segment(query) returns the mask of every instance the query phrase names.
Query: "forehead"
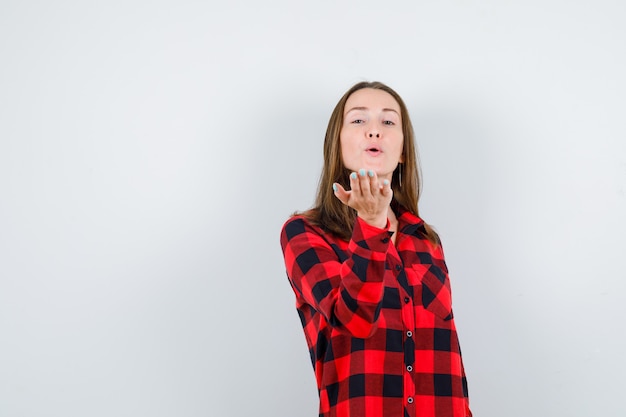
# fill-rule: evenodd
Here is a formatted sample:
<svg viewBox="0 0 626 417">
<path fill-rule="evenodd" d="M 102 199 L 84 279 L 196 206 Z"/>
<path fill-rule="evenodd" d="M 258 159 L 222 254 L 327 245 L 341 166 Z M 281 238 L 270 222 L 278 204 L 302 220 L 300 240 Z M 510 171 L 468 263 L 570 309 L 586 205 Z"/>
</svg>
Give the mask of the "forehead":
<svg viewBox="0 0 626 417">
<path fill-rule="evenodd" d="M 350 95 L 346 102 L 344 109 L 344 113 L 350 111 L 350 109 L 357 107 L 364 107 L 370 109 L 374 109 L 378 110 L 383 109 L 390 109 L 395 110 L 399 115 L 401 110 L 399 105 L 392 95 L 383 90 L 368 88 L 357 90 L 357 91 Z"/>
</svg>

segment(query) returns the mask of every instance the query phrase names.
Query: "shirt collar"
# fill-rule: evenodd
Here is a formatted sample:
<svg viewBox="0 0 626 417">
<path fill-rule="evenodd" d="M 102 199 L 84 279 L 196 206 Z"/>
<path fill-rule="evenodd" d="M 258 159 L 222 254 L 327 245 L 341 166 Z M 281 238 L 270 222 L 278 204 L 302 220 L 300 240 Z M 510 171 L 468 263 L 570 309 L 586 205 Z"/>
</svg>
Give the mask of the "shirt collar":
<svg viewBox="0 0 626 417">
<path fill-rule="evenodd" d="M 398 229 L 401 233 L 410 235 L 415 234 L 417 230 L 424 227 L 424 222 L 421 218 L 414 214 L 410 212 L 405 208 L 399 204 L 394 200 L 392 204 L 392 208 L 396 214 L 399 222 L 399 226 Z"/>
</svg>

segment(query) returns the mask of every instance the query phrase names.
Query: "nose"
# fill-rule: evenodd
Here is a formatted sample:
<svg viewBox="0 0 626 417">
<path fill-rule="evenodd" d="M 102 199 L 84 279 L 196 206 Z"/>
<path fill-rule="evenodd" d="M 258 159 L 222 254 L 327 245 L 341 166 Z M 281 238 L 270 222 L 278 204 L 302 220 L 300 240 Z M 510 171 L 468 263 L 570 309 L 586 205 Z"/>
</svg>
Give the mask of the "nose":
<svg viewBox="0 0 626 417">
<path fill-rule="evenodd" d="M 369 135 L 370 138 L 374 137 L 379 138 L 380 136 L 381 135 L 377 132 L 370 132 Z"/>
</svg>

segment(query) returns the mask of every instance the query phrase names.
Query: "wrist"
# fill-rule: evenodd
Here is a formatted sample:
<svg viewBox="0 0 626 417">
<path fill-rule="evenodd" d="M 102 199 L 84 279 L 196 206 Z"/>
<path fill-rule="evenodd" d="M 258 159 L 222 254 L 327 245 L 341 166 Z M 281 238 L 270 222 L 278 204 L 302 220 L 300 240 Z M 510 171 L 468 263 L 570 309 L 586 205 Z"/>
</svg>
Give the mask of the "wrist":
<svg viewBox="0 0 626 417">
<path fill-rule="evenodd" d="M 365 222 L 370 225 L 381 229 L 385 229 L 387 227 L 388 221 L 387 217 L 386 215 L 378 216 L 365 216 L 358 213 L 357 212 L 357 216 L 363 220 Z"/>
</svg>

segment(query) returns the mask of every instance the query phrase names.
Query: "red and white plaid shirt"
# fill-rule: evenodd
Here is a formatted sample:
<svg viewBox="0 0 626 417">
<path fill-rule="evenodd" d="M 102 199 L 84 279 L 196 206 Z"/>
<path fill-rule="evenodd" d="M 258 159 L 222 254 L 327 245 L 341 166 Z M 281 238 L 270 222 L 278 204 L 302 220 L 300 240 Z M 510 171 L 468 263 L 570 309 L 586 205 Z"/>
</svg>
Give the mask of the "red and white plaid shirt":
<svg viewBox="0 0 626 417">
<path fill-rule="evenodd" d="M 389 230 L 376 228 L 357 218 L 351 240 L 347 242 L 312 225 L 302 216 L 291 217 L 282 228 L 281 241 L 288 276 L 296 297 L 296 305 L 303 327 L 317 381 L 320 402 L 319 417 L 470 417 L 466 380 L 451 305 L 450 283 L 442 249 L 428 241 L 423 234 L 423 220 L 399 207 L 398 212 L 399 225 L 395 245 L 391 242 Z"/>
</svg>

